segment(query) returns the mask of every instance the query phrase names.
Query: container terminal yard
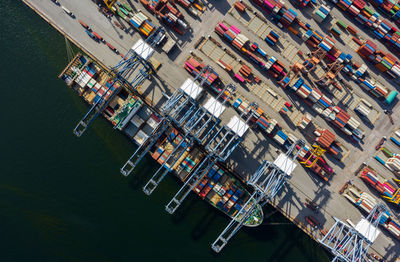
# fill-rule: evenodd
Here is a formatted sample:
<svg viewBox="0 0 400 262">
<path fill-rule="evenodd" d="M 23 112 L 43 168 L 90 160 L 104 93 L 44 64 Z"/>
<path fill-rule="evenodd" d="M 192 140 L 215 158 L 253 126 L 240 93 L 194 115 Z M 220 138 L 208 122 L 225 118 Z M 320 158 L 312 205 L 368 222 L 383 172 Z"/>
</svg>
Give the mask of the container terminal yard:
<svg viewBox="0 0 400 262">
<path fill-rule="evenodd" d="M 215 253 L 229 247 L 242 225 L 255 228 L 263 222 L 262 206 L 269 203 L 330 252 L 334 261 L 395 261 L 400 255 L 400 179 L 400 133 L 397 91 L 400 80 L 400 19 L 400 5 L 389 1 L 278 1 L 272 0 L 218 1 L 208 0 L 150 1 L 24 0 L 27 5 L 83 51 L 74 56 L 59 77 L 89 105 L 88 114 L 77 117 L 77 126 L 71 128 L 76 136 L 90 135 L 90 125 L 99 115 L 108 120 L 113 128 L 128 136 L 139 147 L 121 167 L 121 175 L 135 177 L 135 170 L 143 157 L 151 156 L 160 168 L 148 177 L 142 191 L 149 195 L 160 186 L 165 175 L 176 175 L 182 182 L 182 188 L 166 197 L 166 211 L 173 214 L 191 191 L 226 215 L 230 222 L 209 241 Z"/>
</svg>

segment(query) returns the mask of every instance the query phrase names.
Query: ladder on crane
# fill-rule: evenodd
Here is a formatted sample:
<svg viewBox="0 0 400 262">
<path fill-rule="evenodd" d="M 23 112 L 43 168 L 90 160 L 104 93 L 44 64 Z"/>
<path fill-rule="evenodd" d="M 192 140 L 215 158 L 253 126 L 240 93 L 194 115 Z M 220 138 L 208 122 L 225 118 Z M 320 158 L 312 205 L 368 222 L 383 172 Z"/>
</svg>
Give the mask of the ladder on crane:
<svg viewBox="0 0 400 262">
<path fill-rule="evenodd" d="M 148 195 L 150 195 L 157 187 L 165 177 L 171 170 L 172 168 L 178 161 L 181 157 L 193 144 L 193 140 L 189 137 L 187 137 L 183 136 L 178 144 L 173 150 L 158 170 L 154 173 L 152 177 L 146 184 L 143 188 L 144 193 Z"/>
<path fill-rule="evenodd" d="M 218 145 L 212 147 L 207 144 L 206 147 L 208 154 L 193 172 L 189 176 L 186 180 L 184 184 L 171 200 L 166 206 L 166 211 L 172 215 L 182 203 L 189 194 L 197 185 L 206 174 L 211 167 L 219 161 L 225 161 L 233 151 L 236 147 L 242 140 L 242 137 L 245 133 L 247 129 L 247 124 L 253 115 L 253 112 L 250 105 L 241 115 L 241 117 L 248 113 L 246 122 L 242 122 L 239 118 L 235 120 L 239 129 L 231 129 L 236 127 L 235 125 L 227 126 L 223 126 L 217 133 L 208 143 L 212 143 L 217 135 L 222 134 L 223 138 L 227 138 L 227 134 L 231 135 L 231 138 L 228 140 L 222 139 L 216 144 Z"/>
<path fill-rule="evenodd" d="M 335 223 L 324 237 L 318 241 L 333 254 L 334 257 L 332 261 L 357 262 L 364 261 L 369 261 L 366 257 L 369 248 L 373 243 L 379 233 L 378 226 L 384 215 L 388 212 L 386 206 L 381 203 L 374 206 L 374 207 L 366 218 L 361 220 L 355 227 L 347 225 L 338 218 L 334 217 Z"/>
<path fill-rule="evenodd" d="M 281 154 L 274 162 L 266 161 L 264 160 L 262 164 L 248 182 L 248 184 L 254 188 L 254 192 L 247 201 L 232 219 L 228 225 L 213 243 L 211 247 L 216 253 L 220 252 L 232 237 L 237 233 L 259 204 L 262 203 L 261 207 L 267 203 L 267 202 L 272 200 L 286 182 L 296 166 L 294 161 L 301 150 L 299 150 L 295 153 L 296 146 L 304 147 L 305 143 L 303 140 L 299 139 L 290 146 L 286 154 Z"/>
<path fill-rule="evenodd" d="M 167 121 L 163 118 L 154 129 L 151 135 L 144 141 L 142 145 L 140 145 L 127 161 L 120 170 L 122 174 L 122 175 L 127 176 L 131 173 L 143 158 L 150 150 L 161 136 L 167 129 L 169 125 Z"/>
</svg>

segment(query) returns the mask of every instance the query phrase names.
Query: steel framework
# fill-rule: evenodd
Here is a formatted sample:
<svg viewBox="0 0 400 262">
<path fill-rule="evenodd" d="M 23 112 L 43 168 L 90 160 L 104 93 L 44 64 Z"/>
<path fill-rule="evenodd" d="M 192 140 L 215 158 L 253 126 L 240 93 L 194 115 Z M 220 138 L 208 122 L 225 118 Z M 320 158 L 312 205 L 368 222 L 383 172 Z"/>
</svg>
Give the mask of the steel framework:
<svg viewBox="0 0 400 262">
<path fill-rule="evenodd" d="M 200 107 L 191 115 L 186 123 L 185 122 L 183 128 L 186 134 L 190 134 L 196 139 L 199 144 L 202 144 L 220 122 L 219 115 L 223 113 L 224 109 L 224 104 L 229 101 L 236 88 L 233 84 L 229 84 L 223 88 L 216 98 L 211 98 L 207 101 L 205 105 Z M 222 96 L 224 98 L 222 103 L 218 102 Z"/>
<path fill-rule="evenodd" d="M 168 122 L 173 123 L 181 128 L 183 123 L 188 119 L 189 119 L 198 106 L 198 99 L 202 91 L 201 87 L 208 78 L 207 71 L 212 71 L 211 67 L 207 65 L 203 69 L 195 78 L 194 80 L 187 79 L 181 87 L 175 91 L 173 95 L 166 101 L 162 108 L 163 113 Z M 153 175 L 143 188 L 144 193 L 150 195 L 157 187 L 181 157 L 193 144 L 194 140 L 191 134 L 182 134 L 182 140 L 173 150 L 166 160 Z M 197 80 L 201 81 L 199 85 L 194 82 Z"/>
<path fill-rule="evenodd" d="M 260 203 L 261 203 L 261 207 L 268 202 L 272 200 L 286 182 L 296 165 L 294 162 L 300 150 L 294 153 L 296 146 L 304 147 L 305 142 L 300 139 L 293 143 L 285 154 L 281 154 L 275 162 L 264 161 L 248 182 L 249 185 L 253 187 L 254 192 L 248 200 L 232 219 L 228 225 L 213 243 L 211 247 L 215 252 L 219 253 L 232 237 L 236 234 Z"/>
<path fill-rule="evenodd" d="M 369 248 L 378 234 L 377 228 L 382 218 L 387 211 L 385 204 L 377 204 L 371 211 L 365 220 L 366 222 L 367 228 L 362 230 L 353 227 L 346 224 L 339 219 L 335 217 L 334 218 L 336 222 L 329 231 L 319 242 L 331 252 L 334 257 L 332 261 L 357 262 L 369 261 L 366 257 Z"/>
<path fill-rule="evenodd" d="M 180 126 L 183 121 L 194 111 L 197 105 L 197 97 L 201 94 L 202 90 L 202 86 L 207 79 L 209 71 L 212 71 L 212 66 L 206 65 L 196 76 L 193 80 L 187 79 L 182 86 L 175 91 L 161 108 L 161 112 L 166 116 L 170 116 L 170 118 Z M 196 80 L 201 80 L 199 85 L 195 84 Z M 183 117 L 179 117 L 182 113 L 184 111 Z"/>
<path fill-rule="evenodd" d="M 186 93 L 181 87 L 167 100 L 162 109 L 163 117 L 160 123 L 160 128 L 156 128 L 153 133 L 131 156 L 121 169 L 121 173 L 125 176 L 129 175 L 146 154 L 153 146 L 157 141 L 161 135 L 165 132 L 172 122 L 179 124 L 181 119 L 177 119 L 179 116 L 178 112 L 180 112 L 190 101 L 191 107 L 197 107 L 197 100 L 189 95 L 192 94 L 200 87 L 194 84 L 197 79 L 201 79 L 199 84 L 202 84 L 204 79 L 202 75 L 205 71 L 200 72 L 193 81 L 190 80 L 190 84 Z M 146 194 L 151 194 L 169 171 L 169 168 L 165 168 L 167 165 L 162 165 L 148 182 L 143 189 Z M 180 155 L 175 155 L 176 153 L 174 149 L 174 153 L 169 156 L 168 161 L 175 159 L 178 160 Z M 187 149 L 193 143 L 193 139 L 185 137 Z M 181 107 L 183 108 L 175 111 L 176 107 Z M 167 169 L 163 172 L 162 174 L 162 169 Z M 174 113 L 170 112 L 174 109 Z"/>
<path fill-rule="evenodd" d="M 246 121 L 242 122 L 238 118 L 237 125 L 232 127 L 226 126 L 221 127 L 214 137 L 213 137 L 207 142 L 205 147 L 209 153 L 193 171 L 186 180 L 184 184 L 171 200 L 166 206 L 166 211 L 171 214 L 173 214 L 189 194 L 197 185 L 210 169 L 215 164 L 219 161 L 224 162 L 243 139 L 242 137 L 246 130 L 243 130 L 243 128 L 253 116 L 254 112 L 253 111 L 254 104 L 251 104 L 247 109 L 242 112 L 241 117 L 246 117 Z M 223 137 L 219 141 L 215 138 L 219 136 Z M 215 141 L 215 145 L 209 146 L 214 143 Z M 231 129 L 236 128 L 238 129 Z"/>
<path fill-rule="evenodd" d="M 139 146 L 136 150 L 123 166 L 120 170 L 121 172 L 124 176 L 128 176 L 130 174 L 143 158 L 150 150 L 160 137 L 167 129 L 169 125 L 168 126 L 168 122 L 163 119 L 162 119 L 155 129 L 153 131 L 151 135 L 145 140 L 143 144 Z"/>
<path fill-rule="evenodd" d="M 155 32 L 146 39 L 146 41 L 135 49 L 134 48 L 130 49 L 123 59 L 112 69 L 116 74 L 112 82 L 106 85 L 106 90 L 92 106 L 89 110 L 79 122 L 72 132 L 79 137 L 83 134 L 93 121 L 100 115 L 122 86 L 120 83 L 125 83 L 135 91 L 144 81 L 147 78 L 153 73 L 152 65 L 148 60 L 151 56 L 153 51 L 152 47 L 156 44 L 165 31 L 161 26 L 155 30 Z M 131 81 L 130 78 L 138 68 L 139 71 L 136 76 L 135 75 Z M 119 82 L 118 87 L 116 87 L 116 82 Z M 142 68 L 139 68 L 141 64 Z"/>
</svg>

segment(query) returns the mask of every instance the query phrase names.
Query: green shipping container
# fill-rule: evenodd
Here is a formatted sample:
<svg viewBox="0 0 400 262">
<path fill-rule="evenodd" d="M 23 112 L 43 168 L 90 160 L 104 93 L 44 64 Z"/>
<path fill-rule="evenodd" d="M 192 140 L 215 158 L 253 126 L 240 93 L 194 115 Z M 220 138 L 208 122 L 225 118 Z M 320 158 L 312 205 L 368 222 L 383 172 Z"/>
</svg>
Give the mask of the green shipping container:
<svg viewBox="0 0 400 262">
<path fill-rule="evenodd" d="M 398 92 L 394 90 L 392 90 L 387 97 L 385 101 L 386 103 L 390 105 L 394 100 L 397 96 Z"/>
<path fill-rule="evenodd" d="M 120 12 L 121 11 L 117 9 L 117 13 L 121 18 L 125 19 L 126 17 L 126 15 L 124 13 Z"/>
<path fill-rule="evenodd" d="M 338 25 L 345 29 L 347 28 L 347 26 L 343 21 L 339 20 L 337 22 Z"/>
<path fill-rule="evenodd" d="M 387 157 L 392 157 L 393 155 L 386 147 L 382 147 L 381 150 Z"/>
<path fill-rule="evenodd" d="M 125 3 L 120 4 L 129 12 L 132 12 L 132 8 L 131 8 Z"/>
<path fill-rule="evenodd" d="M 126 15 L 129 15 L 128 11 L 121 7 L 120 8 L 119 7 L 120 11 Z"/>
<path fill-rule="evenodd" d="M 364 7 L 364 10 L 371 15 L 375 14 L 374 13 L 374 11 L 367 7 Z"/>
</svg>

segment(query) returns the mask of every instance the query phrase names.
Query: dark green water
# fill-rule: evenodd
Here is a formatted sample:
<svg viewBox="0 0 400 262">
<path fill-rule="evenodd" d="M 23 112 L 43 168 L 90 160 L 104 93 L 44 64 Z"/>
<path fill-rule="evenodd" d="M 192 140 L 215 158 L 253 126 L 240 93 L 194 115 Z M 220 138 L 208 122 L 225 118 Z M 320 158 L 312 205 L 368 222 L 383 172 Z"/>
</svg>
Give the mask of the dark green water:
<svg viewBox="0 0 400 262">
<path fill-rule="evenodd" d="M 164 206 L 178 189 L 178 183 L 169 176 L 150 198 L 144 195 L 141 188 L 153 169 L 151 160 L 144 161 L 137 172 L 126 179 L 119 174 L 120 165 L 127 159 L 134 149 L 125 137 L 115 131 L 103 120 L 97 120 L 93 127 L 79 139 L 72 134 L 72 129 L 88 107 L 57 77 L 67 62 L 64 38 L 32 11 L 18 0 L 4 0 L 0 8 L 1 30 L 0 35 L 2 55 L 0 61 L 2 113 L 0 148 L 0 262 L 33 261 L 81 261 L 88 262 L 119 261 L 328 261 L 327 256 L 317 245 L 293 225 L 263 225 L 256 229 L 244 229 L 231 241 L 222 254 L 214 255 L 209 246 L 229 221 L 225 216 L 194 196 L 190 197 L 175 216 L 168 215 L 164 210 Z M 267 222 L 287 222 L 282 216 L 276 213 Z M 273 210 L 264 210 L 267 214 Z"/>
</svg>

